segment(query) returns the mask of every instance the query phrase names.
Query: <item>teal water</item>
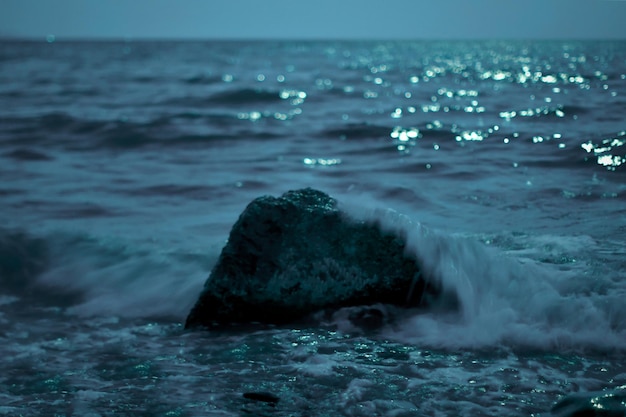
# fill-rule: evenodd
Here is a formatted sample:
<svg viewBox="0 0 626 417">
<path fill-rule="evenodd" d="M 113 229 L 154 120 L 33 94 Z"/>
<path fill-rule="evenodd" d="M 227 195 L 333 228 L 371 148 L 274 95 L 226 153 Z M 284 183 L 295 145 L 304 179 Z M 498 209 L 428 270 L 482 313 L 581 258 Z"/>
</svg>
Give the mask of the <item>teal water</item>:
<svg viewBox="0 0 626 417">
<path fill-rule="evenodd" d="M 617 401 L 607 406 L 623 410 L 623 398 L 612 394 L 625 384 L 626 309 L 624 184 L 626 84 L 626 44 L 619 42 L 109 42 L 43 43 L 4 41 L 0 45 L 0 332 L 0 414 L 29 416 L 48 415 L 300 415 L 574 415 L 588 403 L 576 400 L 574 409 L 551 407 L 572 395 L 594 398 L 602 391 Z M 309 327 L 242 328 L 227 332 L 186 332 L 181 327 L 241 210 L 255 197 L 310 186 L 332 194 L 352 215 L 375 219 L 388 208 L 405 215 L 411 225 L 387 224 L 389 228 L 408 227 L 409 248 L 463 302 L 460 313 L 409 315 L 371 335 L 351 326 L 344 310 Z M 276 404 L 244 398 L 248 392 L 268 392 L 280 399 Z"/>
</svg>

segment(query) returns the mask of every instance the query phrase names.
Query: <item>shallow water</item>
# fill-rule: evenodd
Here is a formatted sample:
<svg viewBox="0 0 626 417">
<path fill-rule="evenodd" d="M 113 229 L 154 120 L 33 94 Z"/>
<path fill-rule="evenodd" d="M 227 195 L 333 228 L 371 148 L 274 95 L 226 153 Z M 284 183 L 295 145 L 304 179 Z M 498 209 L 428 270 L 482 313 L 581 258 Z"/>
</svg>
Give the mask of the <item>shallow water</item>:
<svg viewBox="0 0 626 417">
<path fill-rule="evenodd" d="M 26 43 L 4 41 L 0 46 L 0 203 L 0 261 L 1 413 L 8 415 L 391 415 L 549 415 L 554 403 L 571 394 L 612 390 L 625 384 L 626 319 L 624 165 L 626 158 L 626 44 L 622 42 L 196 42 Z M 406 222 L 382 222 L 407 233 L 409 247 L 428 271 L 463 301 L 459 314 L 406 314 L 374 334 L 354 328 L 340 311 L 331 319 L 285 328 L 240 328 L 222 332 L 183 331 L 183 323 L 240 212 L 255 197 L 310 186 L 330 193 L 354 216 L 379 219 L 389 208 L 406 216 Z M 269 392 L 280 398 L 277 404 L 243 398 L 245 392 Z"/>
</svg>

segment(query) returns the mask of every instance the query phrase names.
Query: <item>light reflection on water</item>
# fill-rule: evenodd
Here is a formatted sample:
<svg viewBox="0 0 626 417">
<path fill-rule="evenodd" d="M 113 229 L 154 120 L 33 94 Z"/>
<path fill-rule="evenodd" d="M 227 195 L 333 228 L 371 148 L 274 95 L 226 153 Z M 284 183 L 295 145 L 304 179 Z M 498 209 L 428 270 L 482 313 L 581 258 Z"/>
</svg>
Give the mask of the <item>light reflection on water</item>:
<svg viewBox="0 0 626 417">
<path fill-rule="evenodd" d="M 586 152 L 595 156 L 598 164 L 606 167 L 610 170 L 614 170 L 623 164 L 626 164 L 626 137 L 626 131 L 620 131 L 616 137 L 603 139 L 598 143 L 594 143 L 590 141 L 583 143 L 581 146 Z M 615 152 L 621 153 L 616 155 Z"/>
<path fill-rule="evenodd" d="M 496 43 L 337 43 L 230 45 L 185 44 L 193 53 L 172 56 L 171 65 L 162 65 L 162 47 L 150 52 L 150 44 L 98 46 L 125 64 L 76 63 L 75 48 L 43 65 L 32 57 L 3 61 L 1 93 L 13 98 L 0 125 L 5 183 L 0 191 L 9 217 L 40 228 L 80 229 L 96 236 L 122 236 L 123 245 L 144 247 L 158 259 L 132 262 L 128 276 L 151 284 L 121 292 L 98 278 L 88 294 L 113 294 L 98 306 L 106 316 L 113 314 L 109 300 L 121 298 L 120 306 L 163 311 L 163 283 L 197 274 L 198 289 L 206 276 L 195 263 L 208 270 L 214 262 L 207 249 L 216 257 L 236 217 L 251 199 L 261 194 L 279 194 L 292 187 L 313 186 L 359 200 L 358 192 L 370 193 L 374 199 L 431 225 L 458 233 L 485 234 L 485 241 L 524 261 L 554 265 L 555 270 L 576 270 L 583 290 L 574 301 L 585 300 L 588 291 L 605 296 L 621 284 L 624 254 L 622 224 L 624 187 L 620 180 L 626 153 L 623 113 L 625 84 L 623 53 L 623 45 Z M 248 390 L 268 390 L 282 397 L 276 414 L 308 415 L 321 409 L 320 415 L 411 415 L 428 409 L 432 414 L 457 415 L 460 403 L 470 415 L 501 415 L 502 407 L 513 407 L 518 415 L 546 412 L 559 397 L 577 390 L 597 389 L 624 382 L 623 358 L 518 352 L 441 349 L 380 338 L 321 330 L 247 332 L 231 335 L 181 333 L 178 325 L 163 323 L 77 321 L 69 313 L 44 311 L 30 322 L 13 319 L 11 310 L 20 300 L 1 300 L 3 333 L 6 337 L 0 368 L 9 370 L 0 379 L 3 412 L 52 414 L 60 406 L 75 414 L 142 413 L 173 415 L 268 413 L 254 408 L 241 394 Z M 621 326 L 620 291 L 606 303 L 611 326 Z M 84 217 L 83 201 L 93 201 L 105 208 L 92 217 Z M 583 258 L 570 248 L 580 235 Z M 568 280 L 561 291 L 569 293 L 575 280 Z M 589 249 L 597 239 L 606 249 Z M 549 250 L 557 242 L 563 249 Z"/>
<path fill-rule="evenodd" d="M 468 44 L 446 44 L 445 53 L 432 54 L 427 43 L 380 43 L 372 46 L 358 43 L 339 44 L 323 49 L 329 58 L 340 58 L 338 65 L 347 74 L 333 73 L 320 68 L 316 77 L 306 83 L 294 83 L 282 74 L 294 72 L 294 66 L 274 69 L 275 76 L 268 71 L 258 72 L 254 81 L 280 86 L 277 95 L 293 108 L 287 110 L 271 111 L 259 109 L 238 113 L 238 119 L 256 122 L 266 118 L 291 123 L 296 117 L 303 117 L 302 123 L 307 123 L 315 112 L 308 100 L 312 97 L 318 102 L 323 95 L 332 94 L 339 100 L 337 105 L 329 104 L 325 113 L 336 112 L 341 120 L 389 125 L 392 144 L 401 154 L 408 155 L 413 152 L 420 139 L 432 129 L 433 121 L 423 119 L 427 113 L 441 114 L 439 123 L 444 122 L 450 129 L 451 137 L 457 142 L 481 142 L 493 135 L 499 143 L 510 143 L 511 139 L 520 136 L 529 143 L 540 144 L 555 139 L 561 140 L 551 153 L 567 148 L 567 142 L 561 138 L 563 129 L 558 125 L 550 126 L 554 118 L 570 123 L 580 119 L 579 91 L 605 91 L 607 99 L 618 97 L 624 80 L 624 74 L 612 75 L 607 73 L 607 57 L 591 56 L 575 44 L 550 45 L 554 53 L 542 52 L 538 60 L 536 45 L 490 43 L 490 48 L 480 49 Z M 611 169 L 621 166 L 623 157 L 595 149 L 598 164 Z M 396 105 L 387 110 L 380 104 L 393 97 Z M 415 51 L 413 60 L 405 61 L 407 48 Z M 308 53 L 316 53 L 316 45 L 310 44 L 304 49 Z M 240 78 L 229 74 L 222 79 L 229 83 Z M 350 100 L 348 109 L 339 105 L 345 100 Z M 595 132 L 584 132 L 590 139 Z M 525 100 L 528 106 L 520 106 Z"/>
<path fill-rule="evenodd" d="M 2 411 L 12 415 L 52 415 L 60 409 L 83 415 L 99 415 L 109 413 L 176 416 L 199 415 L 312 415 L 375 415 L 454 414 L 467 409 L 478 415 L 545 415 L 557 400 L 574 391 L 601 390 L 608 380 L 623 381 L 624 365 L 610 355 L 559 355 L 546 352 L 519 352 L 503 349 L 449 351 L 422 347 L 368 335 L 350 334 L 322 328 L 280 329 L 251 328 L 243 332 L 184 332 L 177 324 L 130 323 L 116 319 L 98 319 L 78 325 L 48 318 L 35 321 L 25 336 L 16 334 L 17 323 L 7 329 L 15 344 L 0 360 L 8 371 L 0 383 L 5 390 Z M 245 392 L 269 392 L 280 400 L 274 405 L 246 400 Z M 612 390 L 595 394 L 609 396 Z"/>
</svg>

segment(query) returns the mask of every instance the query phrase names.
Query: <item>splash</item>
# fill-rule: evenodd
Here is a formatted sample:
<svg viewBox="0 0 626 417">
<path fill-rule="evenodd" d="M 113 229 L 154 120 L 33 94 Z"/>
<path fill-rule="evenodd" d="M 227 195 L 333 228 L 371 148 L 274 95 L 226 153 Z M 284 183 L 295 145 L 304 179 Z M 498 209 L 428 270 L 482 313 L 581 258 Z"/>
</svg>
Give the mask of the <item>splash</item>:
<svg viewBox="0 0 626 417">
<path fill-rule="evenodd" d="M 438 281 L 444 292 L 456 294 L 460 304 L 459 313 L 442 313 L 438 311 L 410 315 L 397 324 L 387 328 L 384 336 L 405 342 L 444 348 L 481 348 L 497 346 L 542 349 L 578 350 L 593 349 L 623 349 L 626 338 L 626 308 L 621 301 L 626 294 L 624 282 L 609 276 L 604 277 L 591 275 L 589 266 L 583 260 L 567 268 L 559 261 L 551 261 L 550 249 L 538 241 L 521 253 L 509 253 L 486 245 L 475 238 L 441 233 L 392 210 L 368 207 L 361 202 L 345 208 L 355 215 L 379 222 L 383 227 L 406 237 L 406 249 L 421 262 L 425 276 Z M 580 248 L 570 247 L 574 257 L 581 255 L 593 256 L 593 239 L 585 238 Z M 562 238 L 569 242 L 576 238 Z M 564 248 L 552 248 L 556 252 Z M 560 252 L 556 258 L 563 259 Z"/>
</svg>

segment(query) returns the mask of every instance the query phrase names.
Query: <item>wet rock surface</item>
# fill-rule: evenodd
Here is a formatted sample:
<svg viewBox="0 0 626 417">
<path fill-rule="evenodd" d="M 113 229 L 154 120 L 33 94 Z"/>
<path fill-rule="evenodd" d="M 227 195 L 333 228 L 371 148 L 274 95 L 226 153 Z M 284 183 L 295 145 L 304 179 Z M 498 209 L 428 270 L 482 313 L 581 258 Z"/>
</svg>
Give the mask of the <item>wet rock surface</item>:
<svg viewBox="0 0 626 417">
<path fill-rule="evenodd" d="M 289 192 L 277 198 L 269 196 L 257 198 L 249 204 L 232 228 L 229 238 L 196 303 L 187 317 L 186 327 L 255 322 L 282 324 L 294 321 L 318 310 L 379 303 L 413 307 L 422 305 L 425 299 L 434 297 L 439 292 L 422 278 L 417 260 L 405 253 L 405 243 L 402 237 L 384 231 L 374 222 L 356 221 L 337 208 L 337 201 L 321 191 L 308 188 Z"/>
<path fill-rule="evenodd" d="M 551 410 L 551 414 L 556 417 L 626 417 L 626 384 L 611 390 L 592 392 L 585 392 L 572 394 L 560 400 Z"/>
</svg>

